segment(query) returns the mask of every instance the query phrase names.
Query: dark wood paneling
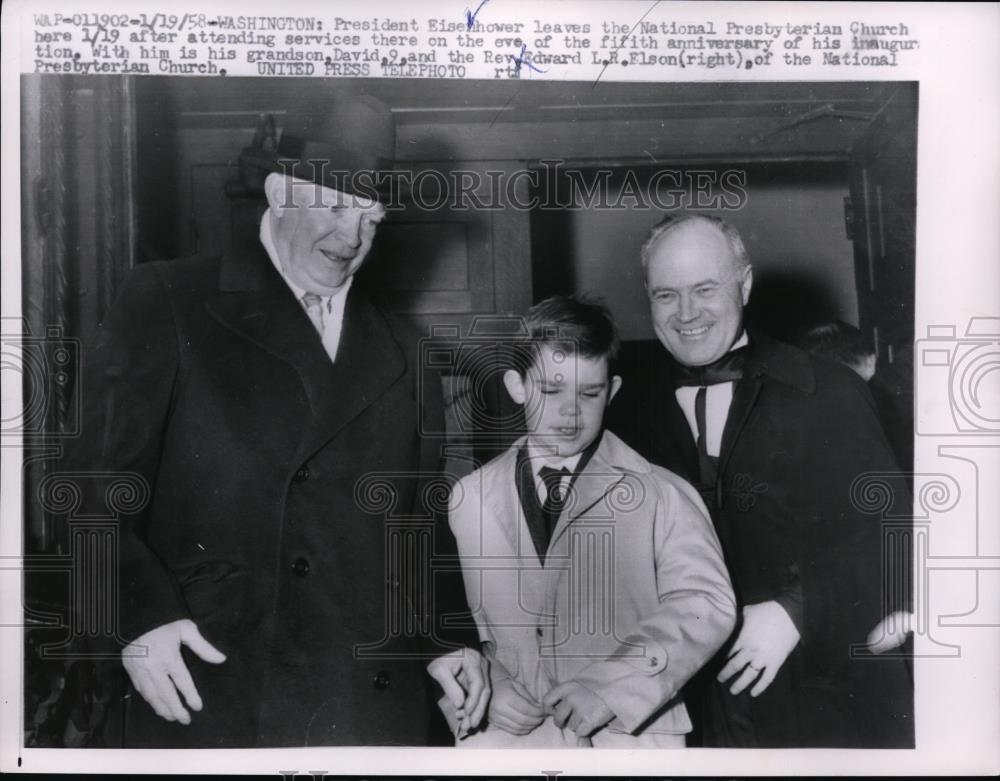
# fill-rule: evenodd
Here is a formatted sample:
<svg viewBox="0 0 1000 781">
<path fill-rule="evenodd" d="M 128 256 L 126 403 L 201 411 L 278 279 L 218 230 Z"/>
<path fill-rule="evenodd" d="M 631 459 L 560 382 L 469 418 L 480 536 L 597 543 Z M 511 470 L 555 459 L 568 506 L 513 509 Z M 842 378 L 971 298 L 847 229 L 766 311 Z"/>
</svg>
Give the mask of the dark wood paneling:
<svg viewBox="0 0 1000 781">
<path fill-rule="evenodd" d="M 893 363 L 895 349 L 913 344 L 915 315 L 916 213 L 917 151 L 916 144 L 917 84 L 901 85 L 852 151 L 850 188 L 854 220 L 855 263 L 861 328 L 873 335 L 881 363 Z"/>
</svg>

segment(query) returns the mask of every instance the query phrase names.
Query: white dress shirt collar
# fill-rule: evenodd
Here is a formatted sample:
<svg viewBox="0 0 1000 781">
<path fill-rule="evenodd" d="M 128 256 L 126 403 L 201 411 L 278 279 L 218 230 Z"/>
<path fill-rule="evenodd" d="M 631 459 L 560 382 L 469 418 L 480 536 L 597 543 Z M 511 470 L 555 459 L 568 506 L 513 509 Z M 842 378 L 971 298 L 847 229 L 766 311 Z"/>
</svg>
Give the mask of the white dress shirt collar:
<svg viewBox="0 0 1000 781">
<path fill-rule="evenodd" d="M 706 391 L 706 426 L 707 430 L 706 449 L 708 455 L 717 457 L 720 453 L 723 433 L 732 401 L 735 383 L 731 381 L 709 386 Z M 698 388 L 694 386 L 683 386 L 675 390 L 675 396 L 691 430 L 693 438 L 697 441 L 698 433 L 695 404 Z M 746 346 L 749 342 L 747 334 L 745 330 L 734 343 L 729 351 Z"/>
<path fill-rule="evenodd" d="M 540 474 L 540 470 L 547 466 L 556 470 L 566 469 L 568 474 L 562 478 L 561 483 L 564 490 L 568 481 L 572 478 L 583 455 L 583 451 L 565 458 L 560 458 L 541 448 L 535 447 L 529 440 L 527 451 L 529 462 L 530 460 L 537 495 L 540 503 L 544 504 L 548 494 L 548 490 Z"/>
</svg>

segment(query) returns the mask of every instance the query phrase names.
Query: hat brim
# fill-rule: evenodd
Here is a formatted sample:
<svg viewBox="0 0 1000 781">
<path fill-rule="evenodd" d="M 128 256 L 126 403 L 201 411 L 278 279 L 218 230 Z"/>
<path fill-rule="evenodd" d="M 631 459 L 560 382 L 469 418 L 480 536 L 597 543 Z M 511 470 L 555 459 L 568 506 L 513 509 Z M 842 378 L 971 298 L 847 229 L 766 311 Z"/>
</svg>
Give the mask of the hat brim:
<svg viewBox="0 0 1000 781">
<path fill-rule="evenodd" d="M 402 171 L 397 171 L 380 160 L 347 160 L 338 165 L 338 158 L 331 156 L 323 156 L 320 149 L 306 150 L 306 156 L 293 158 L 281 154 L 251 147 L 243 150 L 240 156 L 240 165 L 277 173 L 318 184 L 338 191 L 384 203 L 397 202 L 409 191 Z"/>
</svg>

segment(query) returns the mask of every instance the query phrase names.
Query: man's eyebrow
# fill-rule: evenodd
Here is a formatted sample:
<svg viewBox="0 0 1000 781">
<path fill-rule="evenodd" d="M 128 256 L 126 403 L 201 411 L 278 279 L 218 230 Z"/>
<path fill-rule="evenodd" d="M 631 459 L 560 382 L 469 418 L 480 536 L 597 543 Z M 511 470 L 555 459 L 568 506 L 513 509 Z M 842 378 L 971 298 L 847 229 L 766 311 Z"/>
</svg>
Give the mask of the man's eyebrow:
<svg viewBox="0 0 1000 781">
<path fill-rule="evenodd" d="M 383 217 L 386 213 L 385 206 L 380 202 L 374 202 L 366 205 L 358 204 L 350 200 L 338 200 L 334 203 L 326 204 L 332 209 L 339 209 L 356 208 L 367 214 L 376 214 Z"/>
<path fill-rule="evenodd" d="M 593 383 L 582 384 L 578 387 L 585 390 L 597 389 L 601 389 L 607 386 L 607 382 L 597 382 L 599 383 Z"/>
<path fill-rule="evenodd" d="M 708 285 L 716 285 L 720 284 L 720 281 L 714 278 L 708 278 L 691 284 L 685 289 L 692 289 Z M 651 288 L 650 290 L 652 293 L 665 292 L 675 292 L 686 288 L 679 288 L 663 285 L 659 285 Z"/>
</svg>

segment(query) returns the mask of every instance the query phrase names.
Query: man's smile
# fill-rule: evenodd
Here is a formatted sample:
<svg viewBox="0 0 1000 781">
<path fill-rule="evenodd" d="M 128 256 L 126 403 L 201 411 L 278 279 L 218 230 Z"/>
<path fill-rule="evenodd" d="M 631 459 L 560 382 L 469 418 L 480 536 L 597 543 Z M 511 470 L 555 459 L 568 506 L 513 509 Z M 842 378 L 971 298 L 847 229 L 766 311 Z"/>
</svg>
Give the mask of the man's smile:
<svg viewBox="0 0 1000 781">
<path fill-rule="evenodd" d="M 333 263 L 350 263 L 354 258 L 354 256 L 344 256 L 328 250 L 323 249 L 319 249 L 320 253 L 324 255 L 327 259 Z"/>
<path fill-rule="evenodd" d="M 693 328 L 674 328 L 683 338 L 697 338 L 707 333 L 712 326 L 710 325 L 706 325 Z"/>
</svg>

